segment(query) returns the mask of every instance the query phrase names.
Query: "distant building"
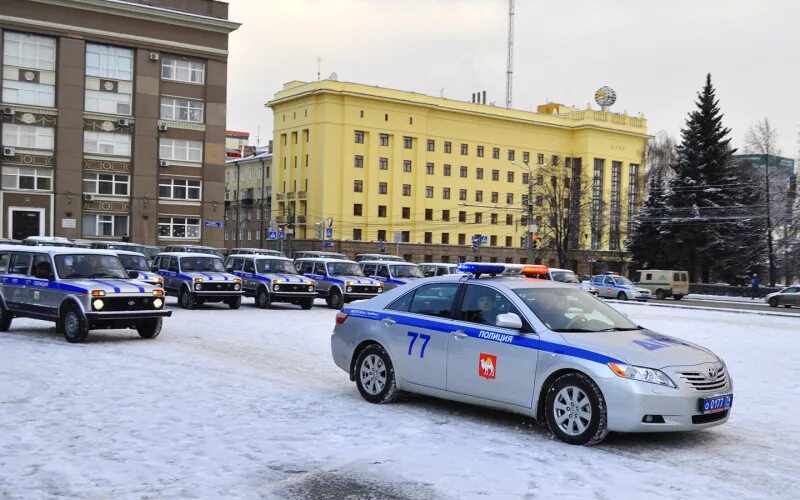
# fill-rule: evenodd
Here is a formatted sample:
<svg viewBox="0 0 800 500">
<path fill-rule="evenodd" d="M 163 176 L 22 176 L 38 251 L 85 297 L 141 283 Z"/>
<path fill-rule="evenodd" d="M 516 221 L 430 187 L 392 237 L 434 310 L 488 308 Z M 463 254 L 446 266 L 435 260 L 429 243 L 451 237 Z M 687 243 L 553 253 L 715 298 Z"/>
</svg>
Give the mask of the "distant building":
<svg viewBox="0 0 800 500">
<path fill-rule="evenodd" d="M 249 141 L 250 133 L 238 131 L 226 130 L 226 158 L 239 158 L 251 154 L 244 151 L 249 145 Z"/>
<path fill-rule="evenodd" d="M 270 227 L 272 185 L 271 181 L 272 169 L 272 154 L 270 146 L 255 148 L 252 153 L 242 158 L 230 158 L 226 161 L 225 222 L 225 247 L 229 249 L 238 247 L 277 248 L 277 241 L 272 241 L 272 246 L 267 246 L 267 233 Z"/>
<path fill-rule="evenodd" d="M 769 165 L 770 169 L 777 169 L 788 177 L 794 174 L 794 159 L 775 155 L 751 154 L 741 154 L 732 156 L 734 159 L 740 161 L 745 161 L 751 163 L 754 167 L 763 168 L 767 162 L 766 160 L 769 156 Z"/>
</svg>

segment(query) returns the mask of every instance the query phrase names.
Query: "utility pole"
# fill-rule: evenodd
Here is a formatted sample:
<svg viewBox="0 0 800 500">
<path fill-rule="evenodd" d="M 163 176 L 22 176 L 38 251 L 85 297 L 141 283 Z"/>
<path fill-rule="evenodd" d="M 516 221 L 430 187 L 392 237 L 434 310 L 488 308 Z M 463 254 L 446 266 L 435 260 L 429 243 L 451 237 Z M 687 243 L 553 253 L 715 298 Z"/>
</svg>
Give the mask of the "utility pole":
<svg viewBox="0 0 800 500">
<path fill-rule="evenodd" d="M 509 12 L 508 35 L 507 63 L 506 82 L 506 107 L 511 109 L 512 103 L 512 91 L 513 69 L 513 49 L 514 27 L 514 0 L 509 0 Z"/>
<path fill-rule="evenodd" d="M 235 196 L 236 207 L 235 205 L 236 213 L 236 222 L 235 226 L 236 230 L 236 247 L 239 248 L 240 246 L 240 237 L 242 229 L 241 222 L 241 195 L 240 190 L 241 166 L 239 162 L 235 162 L 237 169 L 237 187 Z"/>
<path fill-rule="evenodd" d="M 530 262 L 535 263 L 533 240 L 533 235 L 530 229 L 531 229 L 533 222 L 533 178 L 532 171 L 526 162 L 525 165 L 528 169 L 528 187 L 527 220 L 527 225 L 525 229 L 527 234 L 528 251 L 530 256 Z"/>
<path fill-rule="evenodd" d="M 771 217 L 770 196 L 770 185 L 769 162 L 770 154 L 767 150 L 765 162 L 765 187 L 766 195 L 765 199 L 766 203 L 767 229 L 768 256 L 769 268 L 769 282 L 770 286 L 774 286 L 776 279 L 776 271 L 774 262 L 772 230 L 773 230 Z"/>
</svg>

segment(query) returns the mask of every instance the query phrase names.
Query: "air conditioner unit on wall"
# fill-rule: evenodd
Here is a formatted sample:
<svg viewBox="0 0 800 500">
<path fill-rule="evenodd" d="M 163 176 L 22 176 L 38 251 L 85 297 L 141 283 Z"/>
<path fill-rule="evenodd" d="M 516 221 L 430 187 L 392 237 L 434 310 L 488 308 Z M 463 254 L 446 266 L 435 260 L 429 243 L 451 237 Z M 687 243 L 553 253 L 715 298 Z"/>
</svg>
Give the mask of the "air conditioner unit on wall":
<svg viewBox="0 0 800 500">
<path fill-rule="evenodd" d="M 160 160 L 159 162 L 159 166 L 162 167 L 167 167 L 170 165 L 168 161 L 164 160 Z"/>
<path fill-rule="evenodd" d="M 83 200 L 88 202 L 96 200 L 95 199 L 95 195 L 93 194 L 84 194 L 83 196 Z"/>
<path fill-rule="evenodd" d="M 3 156 L 11 157 L 15 156 L 16 153 L 15 148 L 11 147 L 3 147 Z"/>
<path fill-rule="evenodd" d="M 150 52 L 149 57 L 150 60 L 153 61 L 158 61 L 160 58 L 160 54 L 156 52 Z"/>
<path fill-rule="evenodd" d="M 161 131 L 167 131 L 169 128 L 166 124 L 162 123 L 161 122 L 158 126 L 158 130 Z"/>
<path fill-rule="evenodd" d="M 119 118 L 117 121 L 117 125 L 122 127 L 126 127 L 130 125 L 130 120 L 125 118 Z"/>
<path fill-rule="evenodd" d="M 2 112 L 5 115 L 14 115 L 15 113 L 14 109 L 10 107 L 3 107 Z"/>
</svg>

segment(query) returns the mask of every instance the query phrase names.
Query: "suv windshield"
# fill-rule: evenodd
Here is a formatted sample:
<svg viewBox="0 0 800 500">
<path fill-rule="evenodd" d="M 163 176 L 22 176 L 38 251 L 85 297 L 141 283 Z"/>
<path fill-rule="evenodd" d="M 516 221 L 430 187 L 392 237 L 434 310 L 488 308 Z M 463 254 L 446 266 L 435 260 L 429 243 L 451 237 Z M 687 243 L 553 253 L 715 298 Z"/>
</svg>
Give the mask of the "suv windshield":
<svg viewBox="0 0 800 500">
<path fill-rule="evenodd" d="M 561 283 L 579 284 L 580 282 L 578 278 L 574 272 L 568 271 L 552 271 L 551 273 L 554 281 L 563 282 Z"/>
<path fill-rule="evenodd" d="M 640 328 L 618 312 L 599 300 L 582 291 L 575 288 L 537 288 L 519 288 L 513 290 L 525 303 L 530 310 L 551 330 L 557 332 L 590 332 L 636 330 Z"/>
<path fill-rule="evenodd" d="M 271 259 L 261 259 L 256 261 L 256 268 L 258 273 L 271 273 L 294 274 L 298 274 L 292 262 L 283 260 Z"/>
<path fill-rule="evenodd" d="M 620 276 L 614 276 L 613 279 L 616 285 L 623 285 L 632 286 L 633 284 L 631 281 L 624 277 Z"/>
<path fill-rule="evenodd" d="M 186 272 L 196 271 L 203 272 L 225 272 L 222 260 L 214 257 L 182 257 L 180 260 L 181 271 Z"/>
<path fill-rule="evenodd" d="M 54 258 L 57 271 L 59 276 L 63 279 L 104 278 L 115 278 L 128 279 L 128 276 L 118 257 L 106 255 L 80 254 L 70 254 L 68 255 L 56 255 Z"/>
<path fill-rule="evenodd" d="M 148 254 L 146 248 L 142 245 L 122 244 L 118 244 L 112 243 L 108 245 L 108 249 L 118 250 L 122 250 L 136 252 L 144 255 Z"/>
<path fill-rule="evenodd" d="M 145 257 L 137 255 L 127 255 L 123 254 L 118 256 L 123 265 L 125 269 L 130 270 L 145 271 L 149 271 L 149 268 L 147 260 Z"/>
<path fill-rule="evenodd" d="M 396 278 L 422 278 L 424 277 L 422 273 L 416 265 L 394 265 L 390 266 L 392 276 Z"/>
<path fill-rule="evenodd" d="M 215 255 L 221 258 L 224 257 L 221 251 L 213 248 L 200 247 L 200 248 L 190 247 L 186 248 L 186 252 L 191 253 L 199 253 Z"/>
<path fill-rule="evenodd" d="M 329 275 L 334 276 L 350 275 L 351 276 L 364 276 L 362 271 L 358 264 L 351 262 L 329 262 L 327 265 Z"/>
</svg>

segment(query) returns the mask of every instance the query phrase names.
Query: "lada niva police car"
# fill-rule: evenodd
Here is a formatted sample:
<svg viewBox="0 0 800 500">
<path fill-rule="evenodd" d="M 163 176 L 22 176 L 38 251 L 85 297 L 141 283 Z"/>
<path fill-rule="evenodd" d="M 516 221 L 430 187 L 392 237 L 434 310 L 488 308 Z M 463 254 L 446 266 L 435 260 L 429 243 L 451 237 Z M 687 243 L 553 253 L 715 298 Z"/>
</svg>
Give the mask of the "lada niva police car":
<svg viewBox="0 0 800 500">
<path fill-rule="evenodd" d="M 302 258 L 295 260 L 295 266 L 299 273 L 315 281 L 318 296 L 326 299 L 328 306 L 335 309 L 341 309 L 343 305 L 354 300 L 371 298 L 383 292 L 384 286 L 382 282 L 365 277 L 358 263 L 349 260 L 317 258 Z"/>
<path fill-rule="evenodd" d="M 389 403 L 403 390 L 520 413 L 546 423 L 555 436 L 570 444 L 593 444 L 602 441 L 609 431 L 630 432 L 686 431 L 711 427 L 727 422 L 733 399 L 733 384 L 724 362 L 708 349 L 649 330 L 634 323 L 602 301 L 573 286 L 547 280 L 500 276 L 503 265 L 472 263 L 461 267 L 473 275 L 432 277 L 346 308 L 337 313 L 331 345 L 334 362 L 354 380 L 362 397 L 371 403 Z"/>
<path fill-rule="evenodd" d="M 417 265 L 412 263 L 404 262 L 372 261 L 361 261 L 359 264 L 365 276 L 381 281 L 384 285 L 384 292 L 392 289 L 420 279 L 425 278 Z"/>
<path fill-rule="evenodd" d="M 136 271 L 137 275 L 136 280 L 152 285 L 163 287 L 163 277 L 152 271 L 147 259 L 143 254 L 137 252 L 111 249 L 109 251 L 117 255 L 126 271 Z"/>
<path fill-rule="evenodd" d="M 0 246 L 0 331 L 7 331 L 14 317 L 26 317 L 55 322 L 57 331 L 63 333 L 67 341 L 74 343 L 85 341 L 90 330 L 108 328 L 134 328 L 143 338 L 156 338 L 161 331 L 162 319 L 171 315 L 171 311 L 164 309 L 164 291 L 160 288 L 134 280 L 137 271 L 126 272 L 117 256 L 109 251 L 59 247 Z"/>
<path fill-rule="evenodd" d="M 230 255 L 226 260 L 225 266 L 227 271 L 241 278 L 245 297 L 255 297 L 255 304 L 261 308 L 270 308 L 273 302 L 284 302 L 299 305 L 304 309 L 312 309 L 314 299 L 317 295 L 315 281 L 298 274 L 291 259 L 283 257 L 243 254 L 245 255 Z"/>
<path fill-rule="evenodd" d="M 596 288 L 600 297 L 622 300 L 634 300 L 644 302 L 652 298 L 652 294 L 647 288 L 636 286 L 628 279 L 615 273 L 608 273 L 591 277 L 590 285 Z"/>
<path fill-rule="evenodd" d="M 207 302 L 224 302 L 232 309 L 240 308 L 243 292 L 241 278 L 226 272 L 221 258 L 215 255 L 186 252 L 171 252 L 157 254 L 153 266 L 153 270 L 164 278 L 164 289 L 170 294 L 178 296 L 178 304 L 185 309 L 192 309 Z"/>
</svg>

